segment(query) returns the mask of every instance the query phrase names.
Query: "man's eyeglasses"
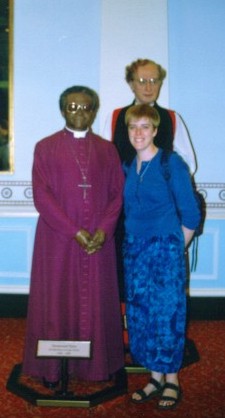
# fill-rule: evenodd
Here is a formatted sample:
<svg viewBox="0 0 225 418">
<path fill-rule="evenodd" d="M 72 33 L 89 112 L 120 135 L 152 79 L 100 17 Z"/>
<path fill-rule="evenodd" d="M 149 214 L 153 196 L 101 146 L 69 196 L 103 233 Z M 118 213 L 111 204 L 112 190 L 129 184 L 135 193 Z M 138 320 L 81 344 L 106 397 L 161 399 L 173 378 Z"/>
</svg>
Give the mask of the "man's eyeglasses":
<svg viewBox="0 0 225 418">
<path fill-rule="evenodd" d="M 74 103 L 70 103 L 66 105 L 66 111 L 70 113 L 75 113 L 80 109 L 85 112 L 91 112 L 93 110 L 93 106 L 89 104 L 79 104 L 72 102 Z"/>
<path fill-rule="evenodd" d="M 143 78 L 139 78 L 134 80 L 141 86 L 145 86 L 149 83 L 152 87 L 153 86 L 157 85 L 161 83 L 161 80 L 158 78 L 151 78 L 147 79 Z"/>
</svg>

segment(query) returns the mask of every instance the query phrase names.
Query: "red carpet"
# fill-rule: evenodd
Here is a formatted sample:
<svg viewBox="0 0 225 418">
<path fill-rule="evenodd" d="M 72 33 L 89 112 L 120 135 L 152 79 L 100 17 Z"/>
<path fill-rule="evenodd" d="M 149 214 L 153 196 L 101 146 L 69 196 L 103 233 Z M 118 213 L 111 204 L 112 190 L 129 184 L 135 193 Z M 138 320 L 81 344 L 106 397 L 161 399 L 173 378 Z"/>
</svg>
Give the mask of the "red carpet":
<svg viewBox="0 0 225 418">
<path fill-rule="evenodd" d="M 175 411 L 160 411 L 156 409 L 156 400 L 140 405 L 131 404 L 130 397 L 131 393 L 136 389 L 144 386 L 148 378 L 148 374 L 128 374 L 128 394 L 124 395 L 90 408 L 41 407 L 35 406 L 6 389 L 6 384 L 14 366 L 22 361 L 25 323 L 25 319 L 0 319 L 1 363 L 0 386 L 0 418 L 50 418 L 91 417 L 99 418 L 103 417 L 112 418 L 156 418 L 160 417 L 175 418 L 225 418 L 225 325 L 225 321 L 194 321 L 189 325 L 188 336 L 194 341 L 200 356 L 200 361 L 182 369 L 180 375 L 180 379 L 184 395 L 182 401 Z M 87 392 L 91 389 L 86 384 Z"/>
</svg>

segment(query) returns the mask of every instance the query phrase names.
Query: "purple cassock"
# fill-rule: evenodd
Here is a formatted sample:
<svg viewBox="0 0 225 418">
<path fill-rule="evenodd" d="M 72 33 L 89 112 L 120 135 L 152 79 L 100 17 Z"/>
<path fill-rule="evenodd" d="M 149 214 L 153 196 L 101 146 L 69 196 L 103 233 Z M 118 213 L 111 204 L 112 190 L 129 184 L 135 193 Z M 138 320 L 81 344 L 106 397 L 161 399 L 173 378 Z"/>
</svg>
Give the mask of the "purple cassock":
<svg viewBox="0 0 225 418">
<path fill-rule="evenodd" d="M 72 133 L 64 129 L 38 142 L 35 149 L 33 169 L 33 189 L 35 206 L 40 215 L 38 220 L 34 248 L 27 322 L 27 327 L 23 365 L 23 373 L 30 376 L 44 378 L 49 381 L 57 381 L 60 377 L 60 360 L 36 358 L 37 340 L 58 340 L 91 341 L 91 359 L 69 359 L 69 374 L 83 380 L 105 380 L 124 365 L 124 360 L 122 330 L 115 257 L 114 234 L 116 223 L 121 209 L 124 178 L 118 154 L 113 144 L 89 132 L 85 138 L 75 139 Z M 82 228 L 93 234 L 97 228 L 106 232 L 106 241 L 100 251 L 89 255 L 75 241 L 74 236 Z"/>
</svg>

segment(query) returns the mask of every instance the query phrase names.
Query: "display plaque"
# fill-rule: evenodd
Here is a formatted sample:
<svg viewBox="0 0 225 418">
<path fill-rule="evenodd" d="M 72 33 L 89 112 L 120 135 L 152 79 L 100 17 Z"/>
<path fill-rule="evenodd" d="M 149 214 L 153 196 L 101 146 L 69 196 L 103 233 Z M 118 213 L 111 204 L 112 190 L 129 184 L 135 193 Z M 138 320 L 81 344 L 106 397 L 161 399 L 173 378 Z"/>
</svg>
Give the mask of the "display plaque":
<svg viewBox="0 0 225 418">
<path fill-rule="evenodd" d="M 39 340 L 37 347 L 37 357 L 63 358 L 90 358 L 91 352 L 91 341 L 73 341 L 43 340 Z"/>
</svg>

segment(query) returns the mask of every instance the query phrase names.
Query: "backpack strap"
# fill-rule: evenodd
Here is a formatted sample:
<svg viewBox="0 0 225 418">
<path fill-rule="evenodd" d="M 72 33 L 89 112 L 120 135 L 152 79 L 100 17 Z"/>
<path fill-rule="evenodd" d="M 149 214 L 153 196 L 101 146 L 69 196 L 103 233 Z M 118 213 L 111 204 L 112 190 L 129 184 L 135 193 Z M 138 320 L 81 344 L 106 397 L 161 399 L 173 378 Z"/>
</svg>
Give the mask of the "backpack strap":
<svg viewBox="0 0 225 418">
<path fill-rule="evenodd" d="M 166 150 L 162 150 L 161 158 L 160 162 L 163 170 L 163 175 L 166 181 L 167 182 L 168 182 L 171 176 L 170 170 L 169 167 L 169 157 L 171 152 Z"/>
</svg>

